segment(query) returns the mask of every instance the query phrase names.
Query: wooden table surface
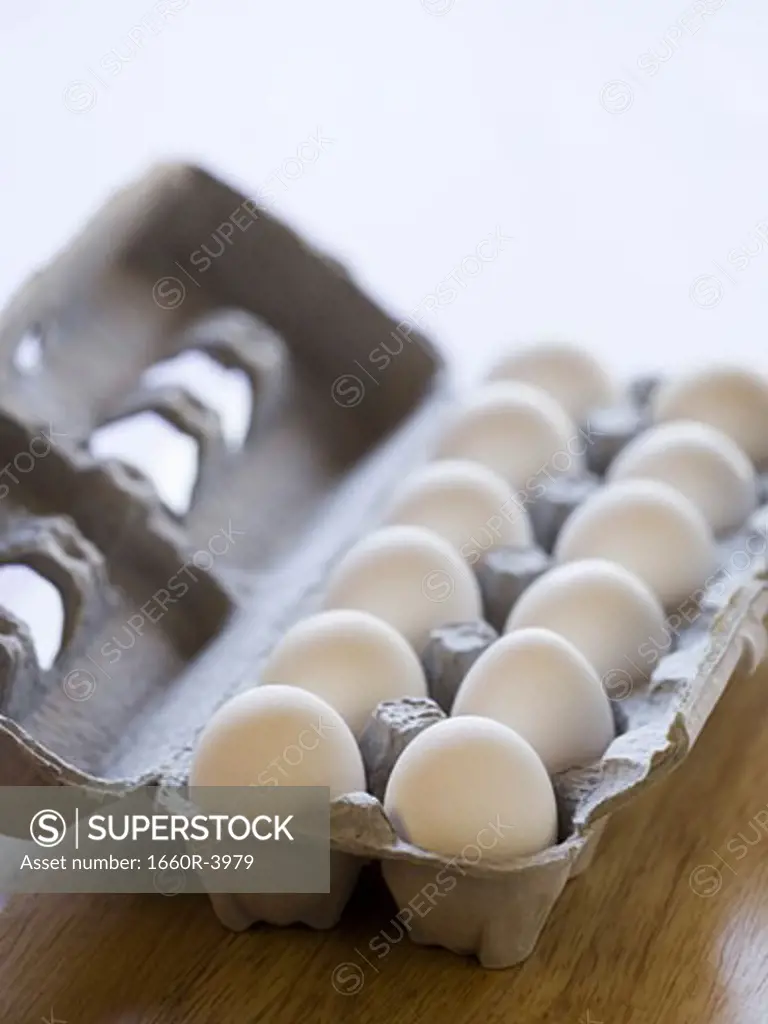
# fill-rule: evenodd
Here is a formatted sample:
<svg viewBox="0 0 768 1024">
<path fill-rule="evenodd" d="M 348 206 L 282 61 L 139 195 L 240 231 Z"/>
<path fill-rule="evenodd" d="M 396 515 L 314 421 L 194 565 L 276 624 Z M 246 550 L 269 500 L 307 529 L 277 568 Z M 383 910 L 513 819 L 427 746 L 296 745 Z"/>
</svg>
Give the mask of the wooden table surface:
<svg viewBox="0 0 768 1024">
<path fill-rule="evenodd" d="M 768 1017 L 768 826 L 768 741 L 768 666 L 754 676 L 735 679 L 686 763 L 611 822 L 602 849 L 589 872 L 568 886 L 533 956 L 521 967 L 499 972 L 483 971 L 474 961 L 402 941 L 372 968 L 357 953 L 391 919 L 393 908 L 375 885 L 361 886 L 340 927 L 324 935 L 301 929 L 259 930 L 236 936 L 221 930 L 203 897 L 98 896 L 20 897 L 11 900 L 0 917 L 0 1022 L 9 1024 L 222 1024 L 358 1022 L 376 1024 L 457 1024 L 509 1022 L 516 1024 L 766 1024 Z"/>
</svg>

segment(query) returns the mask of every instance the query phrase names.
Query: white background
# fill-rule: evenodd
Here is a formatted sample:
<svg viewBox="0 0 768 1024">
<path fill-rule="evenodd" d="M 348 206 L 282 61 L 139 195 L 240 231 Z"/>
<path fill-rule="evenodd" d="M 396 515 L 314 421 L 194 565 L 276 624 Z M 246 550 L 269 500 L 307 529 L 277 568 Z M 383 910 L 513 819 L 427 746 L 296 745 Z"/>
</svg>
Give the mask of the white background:
<svg viewBox="0 0 768 1024">
<path fill-rule="evenodd" d="M 424 328 L 455 354 L 459 367 L 474 373 L 504 345 L 549 332 L 584 340 L 622 372 L 719 356 L 766 363 L 768 244 L 756 231 L 768 218 L 768 10 L 765 0 L 579 0 L 453 0 L 350 0 L 173 0 L 178 10 L 164 23 L 150 0 L 2 0 L 0 23 L 1 299 L 68 239 L 110 191 L 164 158 L 200 160 L 256 195 L 265 186 L 282 216 L 353 267 L 368 287 L 398 315 L 408 315 L 497 227 L 512 240 L 448 303 L 422 319 Z M 334 141 L 299 176 L 282 183 L 275 175 L 317 131 Z M 728 263 L 730 253 L 748 244 L 755 253 L 741 271 Z"/>
</svg>

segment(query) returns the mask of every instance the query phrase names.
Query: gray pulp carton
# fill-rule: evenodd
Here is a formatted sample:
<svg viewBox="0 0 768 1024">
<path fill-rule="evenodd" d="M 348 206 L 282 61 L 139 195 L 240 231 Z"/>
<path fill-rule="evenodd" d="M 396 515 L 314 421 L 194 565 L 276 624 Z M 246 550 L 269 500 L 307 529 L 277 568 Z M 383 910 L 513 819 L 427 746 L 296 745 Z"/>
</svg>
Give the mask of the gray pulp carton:
<svg viewBox="0 0 768 1024">
<path fill-rule="evenodd" d="M 485 968 L 505 968 L 528 958 L 567 881 L 589 868 L 610 815 L 680 764 L 685 758 L 737 668 L 755 668 L 768 651 L 768 641 L 764 621 L 768 613 L 768 596 L 763 577 L 748 573 L 726 594 L 716 593 L 716 583 L 705 603 L 712 618 L 710 628 L 683 632 L 678 650 L 660 659 L 649 683 L 622 695 L 619 714 L 623 729 L 596 765 L 563 773 L 554 780 L 560 811 L 561 835 L 558 845 L 537 855 L 501 864 L 483 860 L 483 843 L 464 850 L 461 858 L 446 859 L 400 841 L 376 796 L 354 793 L 335 802 L 332 809 L 332 831 L 335 856 L 381 861 L 383 876 L 398 907 L 397 918 L 415 943 L 441 946 L 461 954 L 474 954 Z M 379 706 L 375 714 L 390 741 L 363 746 L 369 770 L 383 776 L 391 765 L 398 734 L 407 733 L 406 742 L 420 729 L 443 715 L 434 701 L 403 701 Z M 316 926 L 325 913 L 333 922 L 342 912 L 359 864 L 348 861 L 348 877 L 330 896 L 290 897 L 298 920 Z M 259 920 L 274 920 L 260 896 L 217 897 L 216 909 L 225 924 L 240 930 Z"/>
<path fill-rule="evenodd" d="M 355 539 L 378 522 L 393 484 L 428 454 L 446 408 L 441 361 L 427 338 L 384 313 L 335 262 L 315 251 L 258 204 L 199 168 L 172 164 L 157 169 L 112 199 L 75 241 L 23 286 L 0 318 L 0 464 L 5 466 L 0 504 L 0 563 L 24 563 L 56 584 L 66 605 L 63 647 L 52 669 L 41 671 L 29 631 L 10 615 L 0 614 L 0 785 L 84 785 L 106 793 L 185 781 L 196 736 L 219 705 L 258 680 L 259 667 L 280 634 L 314 607 L 330 566 Z M 683 760 L 742 658 L 763 656 L 766 593 L 759 571 L 730 572 L 728 590 L 716 583 L 704 603 L 704 623 L 690 626 L 644 688 L 612 693 L 624 728 L 599 764 L 555 779 L 562 819 L 559 845 L 538 856 L 500 866 L 470 856 L 448 863 L 398 840 L 375 794 L 351 794 L 332 805 L 332 888 L 325 896 L 210 896 L 215 912 L 228 927 L 241 929 L 256 921 L 327 928 L 337 924 L 364 862 L 378 861 L 413 940 L 476 955 L 486 967 L 506 967 L 527 957 L 568 878 L 587 867 L 609 814 Z M 118 461 L 98 462 L 88 451 L 88 439 L 98 427 L 139 411 L 153 413 L 196 441 L 200 466 L 190 510 L 182 517 L 169 514 L 148 479 Z M 192 349 L 248 376 L 254 413 L 241 450 L 228 451 L 218 416 L 182 389 L 148 387 L 141 378 L 148 366 Z M 406 703 L 376 711 L 377 740 L 364 743 L 372 789 L 380 794 L 393 754 L 442 711 L 434 702 L 415 708 Z M 156 596 L 174 585 L 184 596 L 152 616 Z M 205 267 L 191 256 L 205 247 L 216 254 Z"/>
</svg>

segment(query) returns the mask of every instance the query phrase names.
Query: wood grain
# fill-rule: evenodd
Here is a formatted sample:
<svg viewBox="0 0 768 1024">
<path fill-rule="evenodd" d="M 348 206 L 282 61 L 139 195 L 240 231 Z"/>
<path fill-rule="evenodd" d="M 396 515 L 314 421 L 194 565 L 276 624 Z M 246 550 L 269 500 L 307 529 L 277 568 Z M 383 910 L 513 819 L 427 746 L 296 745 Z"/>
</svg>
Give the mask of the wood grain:
<svg viewBox="0 0 768 1024">
<path fill-rule="evenodd" d="M 39 1024 L 51 1014 L 68 1024 L 279 1024 L 354 1022 L 361 1024 L 457 1024 L 509 1022 L 521 1024 L 765 1024 L 768 1020 L 768 834 L 762 824 L 768 804 L 768 666 L 754 676 L 735 679 L 685 765 L 611 822 L 603 846 L 591 870 L 568 886 L 532 958 L 521 967 L 501 972 L 482 971 L 473 961 L 398 940 L 393 908 L 372 875 L 358 891 L 339 929 L 323 935 L 300 929 L 255 931 L 236 936 L 224 932 L 210 913 L 205 897 L 19 897 L 10 901 L 0 918 L 0 1020 L 5 1024 Z M 378 960 L 367 945 L 383 928 L 392 945 L 387 956 Z"/>
</svg>

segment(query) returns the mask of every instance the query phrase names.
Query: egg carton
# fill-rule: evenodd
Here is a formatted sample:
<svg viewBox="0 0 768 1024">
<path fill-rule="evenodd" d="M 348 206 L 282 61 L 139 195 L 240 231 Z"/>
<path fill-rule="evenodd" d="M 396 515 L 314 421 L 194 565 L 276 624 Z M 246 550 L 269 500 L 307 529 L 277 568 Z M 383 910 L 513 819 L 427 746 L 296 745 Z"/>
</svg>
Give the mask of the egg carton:
<svg viewBox="0 0 768 1024">
<path fill-rule="evenodd" d="M 77 239 L 21 288 L 0 318 L 0 563 L 27 564 L 58 586 L 66 609 L 62 648 L 51 670 L 41 670 L 28 628 L 8 613 L 0 616 L 0 785 L 82 785 L 109 794 L 185 782 L 196 737 L 219 705 L 258 681 L 260 665 L 289 626 L 315 608 L 329 570 L 356 539 L 379 522 L 394 484 L 429 456 L 451 404 L 440 359 L 429 340 L 370 301 L 345 269 L 301 240 L 261 205 L 200 168 L 174 164 L 158 168 L 110 200 Z M 588 477 L 555 484 L 531 509 L 540 550 L 490 552 L 477 567 L 489 620 L 437 630 L 425 655 L 431 698 L 379 705 L 361 742 L 371 792 L 350 794 L 332 804 L 332 890 L 320 895 L 211 895 L 212 906 L 224 925 L 239 930 L 259 921 L 327 928 L 337 924 L 364 863 L 378 862 L 397 906 L 397 919 L 414 941 L 475 955 L 485 967 L 507 967 L 528 957 L 567 880 L 588 867 L 610 815 L 683 760 L 738 666 L 756 663 L 766 652 L 768 601 L 761 558 L 743 567 L 734 557 L 768 529 L 767 509 L 722 547 L 722 572 L 705 597 L 700 620 L 669 625 L 676 641 L 644 687 L 616 678 L 611 694 L 619 734 L 598 764 L 554 778 L 559 808 L 559 843 L 540 855 L 498 865 L 469 850 L 452 862 L 399 840 L 379 800 L 393 761 L 415 734 L 443 716 L 464 673 L 494 637 L 516 595 L 548 565 L 547 553 L 568 511 L 596 487 L 611 459 L 641 426 L 654 381 L 640 381 L 619 410 L 595 410 Z M 174 516 L 147 477 L 118 461 L 98 461 L 88 445 L 97 428 L 140 412 L 152 413 L 195 441 L 200 465 L 188 513 Z M 232 452 L 220 417 L 184 388 L 151 388 L 142 377 L 153 364 L 192 350 L 247 375 L 254 411 L 243 447 Z"/>
</svg>

